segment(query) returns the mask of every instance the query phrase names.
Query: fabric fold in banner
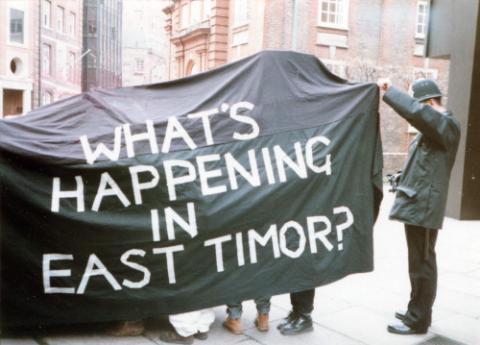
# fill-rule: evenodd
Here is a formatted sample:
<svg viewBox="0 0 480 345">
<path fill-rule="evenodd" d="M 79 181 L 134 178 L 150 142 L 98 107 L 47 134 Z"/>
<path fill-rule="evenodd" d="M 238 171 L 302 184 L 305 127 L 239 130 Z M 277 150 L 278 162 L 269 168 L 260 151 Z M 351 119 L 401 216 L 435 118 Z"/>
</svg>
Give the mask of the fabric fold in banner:
<svg viewBox="0 0 480 345">
<path fill-rule="evenodd" d="M 350 274 L 371 271 L 373 267 L 373 228 L 382 196 L 382 153 L 378 117 L 378 88 L 373 83 L 352 83 L 334 76 L 315 56 L 285 51 L 266 51 L 199 75 L 158 84 L 87 92 L 35 110 L 28 115 L 0 121 L 0 274 L 1 322 L 5 326 L 40 325 L 138 319 L 163 314 L 173 314 L 258 297 L 308 289 L 333 282 Z"/>
</svg>

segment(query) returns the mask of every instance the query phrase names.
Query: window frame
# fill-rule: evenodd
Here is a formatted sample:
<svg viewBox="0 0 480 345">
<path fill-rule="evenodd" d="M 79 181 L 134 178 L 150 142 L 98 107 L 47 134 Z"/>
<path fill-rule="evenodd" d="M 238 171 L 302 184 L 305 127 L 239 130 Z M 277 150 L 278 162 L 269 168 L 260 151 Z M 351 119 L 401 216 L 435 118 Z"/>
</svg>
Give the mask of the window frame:
<svg viewBox="0 0 480 345">
<path fill-rule="evenodd" d="M 42 55 L 42 60 L 41 58 L 42 67 L 41 65 L 42 71 L 42 76 L 52 76 L 52 58 L 53 48 L 51 44 L 47 43 L 42 43 L 42 51 L 41 49 Z M 48 59 L 46 59 L 46 52 L 45 48 L 47 48 L 48 54 Z M 48 73 L 47 71 L 45 61 L 48 61 Z"/>
<path fill-rule="evenodd" d="M 76 13 L 72 11 L 69 11 L 67 18 L 67 28 L 68 26 L 67 32 L 68 30 L 67 34 L 71 37 L 75 37 L 76 33 Z"/>
<path fill-rule="evenodd" d="M 317 16 L 317 25 L 321 27 L 338 29 L 345 30 L 349 29 L 348 23 L 349 25 L 349 0 L 318 0 L 317 5 L 318 3 Z M 338 18 L 339 15 L 341 15 L 342 21 L 341 23 L 332 23 L 328 21 L 323 21 L 322 18 L 323 11 L 322 6 L 325 2 L 329 5 L 333 2 L 339 3 L 341 3 L 342 9 L 341 13 L 339 12 L 335 12 L 335 16 Z M 326 16 L 330 15 L 329 9 Z"/>
<path fill-rule="evenodd" d="M 321 59 L 321 61 L 330 72 L 336 76 L 346 80 L 347 78 L 348 80 L 348 68 L 349 66 L 346 60 L 328 59 Z"/>
<path fill-rule="evenodd" d="M 44 90 L 42 93 L 42 106 L 48 105 L 54 103 L 54 95 L 53 91 L 48 89 L 49 90 Z M 46 96 L 48 95 L 50 99 L 48 103 L 46 101 Z"/>
<path fill-rule="evenodd" d="M 76 83 L 76 53 L 72 51 L 67 51 L 67 80 L 72 83 Z"/>
<path fill-rule="evenodd" d="M 250 6 L 249 0 L 234 0 L 233 13 L 233 28 L 239 27 L 248 24 L 250 19 Z M 244 10 L 241 12 L 238 10 L 240 9 Z M 244 4 L 244 7 L 241 6 L 241 4 Z M 239 15 L 239 13 L 242 13 L 242 16 Z"/>
<path fill-rule="evenodd" d="M 61 33 L 65 33 L 65 8 L 59 5 L 57 5 L 56 14 L 56 30 Z M 61 26 L 59 29 L 60 17 L 61 19 Z"/>
<path fill-rule="evenodd" d="M 7 26 L 8 24 L 7 35 L 7 40 L 8 44 L 9 44 L 22 47 L 26 46 L 27 42 L 26 27 L 27 23 L 26 18 L 26 11 L 22 8 L 13 7 L 9 7 L 7 13 L 8 11 Z M 22 42 L 20 43 L 21 42 L 12 41 L 11 38 L 12 31 L 11 30 L 12 10 L 19 11 L 23 13 L 22 34 Z"/>
<path fill-rule="evenodd" d="M 415 38 L 421 39 L 425 39 L 427 35 L 428 31 L 429 13 L 430 8 L 430 4 L 428 0 L 418 0 L 417 3 L 416 10 L 415 31 Z M 420 23 L 419 19 L 421 15 L 420 13 L 420 9 L 423 5 L 424 9 L 423 18 L 423 23 Z M 419 26 L 423 26 L 423 32 L 419 32 L 418 30 Z"/>
<path fill-rule="evenodd" d="M 42 0 L 41 13 L 42 11 L 41 15 L 42 27 L 50 29 L 52 29 L 52 2 L 49 0 Z M 46 22 L 45 24 L 46 13 L 48 13 L 48 25 Z M 48 4 L 48 12 L 46 12 L 47 7 L 46 4 Z"/>
<path fill-rule="evenodd" d="M 145 72 L 145 59 L 141 57 L 137 57 L 136 59 L 135 57 L 135 74 L 144 74 Z M 141 65 L 141 69 L 140 67 Z"/>
</svg>

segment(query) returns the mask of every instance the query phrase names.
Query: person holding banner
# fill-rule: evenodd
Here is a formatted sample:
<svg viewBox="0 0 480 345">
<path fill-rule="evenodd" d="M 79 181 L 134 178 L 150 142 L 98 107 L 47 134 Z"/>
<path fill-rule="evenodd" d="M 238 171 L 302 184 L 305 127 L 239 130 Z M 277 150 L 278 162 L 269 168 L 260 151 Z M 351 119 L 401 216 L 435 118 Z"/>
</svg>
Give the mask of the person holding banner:
<svg viewBox="0 0 480 345">
<path fill-rule="evenodd" d="M 162 330 L 159 335 L 159 339 L 164 342 L 179 344 L 193 344 L 194 338 L 200 340 L 206 340 L 208 337 L 208 333 L 210 326 L 214 321 L 215 317 L 215 312 L 210 308 L 173 315 L 169 315 L 169 321 L 173 328 L 174 329 Z"/>
<path fill-rule="evenodd" d="M 292 310 L 287 317 L 283 319 L 281 323 L 276 327 L 282 335 L 294 335 L 303 333 L 313 331 L 313 324 L 311 316 L 313 309 L 315 290 L 312 289 L 303 291 L 290 293 L 290 297 L 292 306 Z"/>
<path fill-rule="evenodd" d="M 392 86 L 389 78 L 381 78 L 376 83 L 384 93 L 383 100 L 420 132 L 410 145 L 407 160 L 404 166 L 398 185 L 394 204 L 391 210 L 390 219 L 404 222 L 408 251 L 409 274 L 411 285 L 410 301 L 406 312 L 396 312 L 395 316 L 401 323 L 389 325 L 387 329 L 390 333 L 405 335 L 426 333 L 432 321 L 432 307 L 436 296 L 437 284 L 437 269 L 435 247 L 438 231 L 442 226 L 445 210 L 450 173 L 454 163 L 460 137 L 460 124 L 442 105 L 442 95 L 437 85 L 433 80 L 423 79 L 415 81 L 412 85 L 413 97 Z"/>
<path fill-rule="evenodd" d="M 242 307 L 242 302 L 236 302 L 227 305 L 227 313 L 228 315 L 226 319 L 223 323 L 223 326 L 232 333 L 238 335 L 243 334 L 243 328 L 241 323 Z M 269 319 L 270 303 L 270 297 L 263 297 L 255 299 L 256 308 L 257 310 L 257 316 L 254 322 L 257 329 L 261 332 L 265 332 L 269 330 L 268 323 Z"/>
</svg>

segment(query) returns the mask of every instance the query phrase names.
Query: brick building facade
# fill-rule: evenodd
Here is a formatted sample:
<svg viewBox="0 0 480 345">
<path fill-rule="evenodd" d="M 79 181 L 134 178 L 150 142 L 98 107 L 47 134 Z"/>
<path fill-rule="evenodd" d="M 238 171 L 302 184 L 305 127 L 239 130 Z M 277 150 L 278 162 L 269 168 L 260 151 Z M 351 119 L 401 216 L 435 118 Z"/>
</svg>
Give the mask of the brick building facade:
<svg viewBox="0 0 480 345">
<path fill-rule="evenodd" d="M 431 60 L 423 57 L 428 20 L 429 0 L 423 0 L 172 0 L 164 10 L 167 18 L 165 28 L 170 41 L 168 71 L 168 79 L 174 79 L 210 69 L 257 52 L 262 49 L 291 49 L 313 54 L 318 57 L 336 74 L 347 79 L 357 81 L 374 81 L 381 76 L 390 76 L 396 85 L 408 90 L 412 81 L 421 77 L 431 77 L 438 80 L 442 89 L 446 91 L 448 76 L 449 61 L 443 60 Z M 405 157 L 408 145 L 415 130 L 381 103 L 381 125 L 384 147 L 385 171 L 392 171 L 400 168 Z"/>
</svg>

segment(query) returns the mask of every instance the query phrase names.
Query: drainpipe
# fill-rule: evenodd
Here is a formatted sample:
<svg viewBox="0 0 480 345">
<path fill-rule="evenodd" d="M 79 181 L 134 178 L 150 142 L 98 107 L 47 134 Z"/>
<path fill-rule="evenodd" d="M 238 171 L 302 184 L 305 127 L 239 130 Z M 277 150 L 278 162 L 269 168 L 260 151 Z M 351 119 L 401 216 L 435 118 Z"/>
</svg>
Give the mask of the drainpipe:
<svg viewBox="0 0 480 345">
<path fill-rule="evenodd" d="M 292 31 L 291 44 L 291 49 L 293 50 L 297 50 L 297 28 L 298 8 L 298 4 L 296 0 L 292 0 L 292 28 L 291 33 Z"/>
<path fill-rule="evenodd" d="M 37 106 L 40 107 L 41 105 L 41 97 L 42 87 L 41 83 L 42 69 L 42 61 L 41 57 L 42 53 L 41 34 L 42 22 L 42 15 L 41 6 L 42 2 L 38 0 L 38 11 L 39 15 L 38 26 L 38 95 Z M 33 99 L 32 101 L 32 109 L 33 107 Z"/>
</svg>

